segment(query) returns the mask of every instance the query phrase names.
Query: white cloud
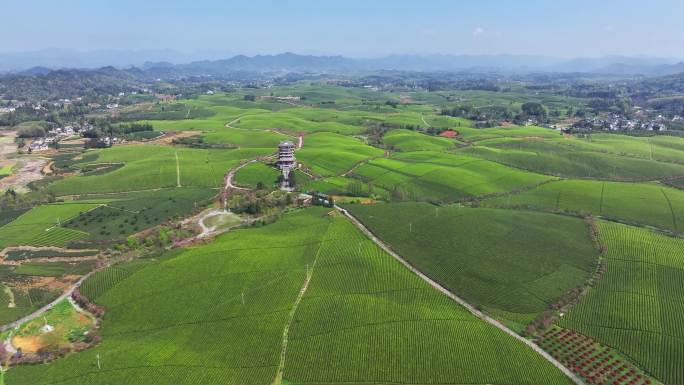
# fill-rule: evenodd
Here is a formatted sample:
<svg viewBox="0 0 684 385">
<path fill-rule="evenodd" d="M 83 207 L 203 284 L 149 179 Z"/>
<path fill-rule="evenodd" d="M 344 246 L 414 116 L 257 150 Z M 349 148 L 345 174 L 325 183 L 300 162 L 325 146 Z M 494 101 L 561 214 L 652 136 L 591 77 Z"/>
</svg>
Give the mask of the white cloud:
<svg viewBox="0 0 684 385">
<path fill-rule="evenodd" d="M 479 27 L 479 26 L 475 28 L 472 33 L 474 37 L 477 37 L 482 35 L 485 33 L 485 29 L 483 27 Z"/>
<path fill-rule="evenodd" d="M 425 28 L 420 31 L 421 34 L 425 36 L 432 36 L 436 35 L 436 31 L 433 29 L 429 28 Z"/>
</svg>

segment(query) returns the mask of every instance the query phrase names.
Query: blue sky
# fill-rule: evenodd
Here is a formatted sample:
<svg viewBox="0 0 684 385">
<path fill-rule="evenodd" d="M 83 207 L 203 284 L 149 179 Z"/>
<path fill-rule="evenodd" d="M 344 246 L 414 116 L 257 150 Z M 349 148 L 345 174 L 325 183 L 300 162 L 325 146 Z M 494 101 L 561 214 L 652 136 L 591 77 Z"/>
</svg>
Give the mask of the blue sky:
<svg viewBox="0 0 684 385">
<path fill-rule="evenodd" d="M 260 0 L 238 1 L 200 0 L 185 1 L 135 0 L 3 0 L 0 6 L 3 16 L 0 26 L 0 52 L 30 51 L 51 48 L 63 48 L 83 50 L 131 50 L 169 49 L 188 53 L 213 51 L 218 53 L 235 54 L 279 53 L 287 51 L 318 54 L 341 54 L 351 56 L 377 56 L 396 53 L 495 54 L 540 54 L 563 57 L 621 55 L 684 56 L 684 1 L 680 0 L 498 0 L 343 0 Z"/>
</svg>

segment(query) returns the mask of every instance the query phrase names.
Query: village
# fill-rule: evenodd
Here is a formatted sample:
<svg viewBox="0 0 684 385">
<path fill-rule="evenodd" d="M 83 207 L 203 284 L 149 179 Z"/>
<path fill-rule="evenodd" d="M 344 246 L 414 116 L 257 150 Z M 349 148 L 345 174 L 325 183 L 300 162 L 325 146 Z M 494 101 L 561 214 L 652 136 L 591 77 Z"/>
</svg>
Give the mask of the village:
<svg viewBox="0 0 684 385">
<path fill-rule="evenodd" d="M 684 118 L 676 114 L 671 120 L 662 115 L 658 115 L 654 118 L 643 117 L 641 118 L 628 118 L 617 114 L 613 114 L 607 118 L 600 118 L 582 119 L 572 125 L 572 128 L 577 129 L 599 130 L 610 131 L 634 131 L 638 130 L 656 132 L 663 132 L 668 130 L 668 123 L 684 122 Z"/>
</svg>

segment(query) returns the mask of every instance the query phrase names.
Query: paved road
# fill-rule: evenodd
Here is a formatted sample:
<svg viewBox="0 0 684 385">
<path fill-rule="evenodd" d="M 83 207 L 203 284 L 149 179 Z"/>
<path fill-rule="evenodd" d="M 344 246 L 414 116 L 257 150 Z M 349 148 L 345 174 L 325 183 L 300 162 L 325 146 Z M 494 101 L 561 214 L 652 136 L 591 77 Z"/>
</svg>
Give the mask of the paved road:
<svg viewBox="0 0 684 385">
<path fill-rule="evenodd" d="M 467 302 L 433 280 L 414 267 L 378 238 L 358 220 L 346 210 L 336 205 L 336 209 L 343 213 L 358 228 L 375 243 L 414 273 L 433 287 L 464 307 L 475 316 L 494 326 L 528 346 L 552 364 L 572 380 L 576 385 L 586 385 L 582 380 L 545 351 L 531 341 L 519 335 L 507 327 L 497 320 L 490 317 L 478 310 Z"/>
</svg>

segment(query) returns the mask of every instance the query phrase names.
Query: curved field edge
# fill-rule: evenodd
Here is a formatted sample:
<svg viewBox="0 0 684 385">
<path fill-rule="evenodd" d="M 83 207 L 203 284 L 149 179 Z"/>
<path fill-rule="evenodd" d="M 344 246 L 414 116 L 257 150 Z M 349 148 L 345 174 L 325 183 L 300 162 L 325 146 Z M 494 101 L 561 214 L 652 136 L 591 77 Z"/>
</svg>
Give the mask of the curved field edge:
<svg viewBox="0 0 684 385">
<path fill-rule="evenodd" d="M 639 225 L 653 226 L 675 232 L 682 232 L 684 227 L 684 191 L 655 183 L 633 183 L 579 180 L 560 180 L 550 182 L 520 193 L 490 198 L 482 202 L 483 206 L 492 207 L 535 209 L 565 212 L 582 215 L 591 214 L 607 219 Z"/>
<path fill-rule="evenodd" d="M 600 238 L 606 249 L 604 262 L 607 266 L 606 272 L 599 282 L 568 315 L 559 321 L 560 326 L 578 331 L 620 351 L 645 370 L 667 384 L 677 385 L 684 384 L 684 333 L 681 326 L 684 322 L 684 303 L 681 299 L 684 295 L 684 290 L 681 284 L 684 280 L 684 259 L 681 254 L 684 249 L 684 238 L 672 237 L 641 228 L 601 220 L 598 224 Z"/>
<path fill-rule="evenodd" d="M 97 302 L 107 309 L 102 326 L 103 344 L 46 365 L 12 368 L 6 375 L 8 384 L 68 383 L 73 384 L 146 383 L 271 384 L 277 374 L 283 343 L 283 329 L 290 324 L 289 339 L 284 357 L 283 378 L 291 383 L 362 383 L 371 380 L 380 383 L 464 383 L 571 384 L 570 380 L 535 352 L 494 327 L 484 323 L 421 280 L 366 238 L 350 222 L 324 209 L 313 208 L 286 214 L 280 222 L 257 229 L 239 230 L 225 235 L 210 244 L 177 252 L 171 256 L 145 261 L 146 265 L 102 280 L 105 287 L 97 290 Z M 292 318 L 288 317 L 309 274 L 311 279 Z M 96 357 L 100 356 L 102 369 L 97 370 Z"/>
</svg>

